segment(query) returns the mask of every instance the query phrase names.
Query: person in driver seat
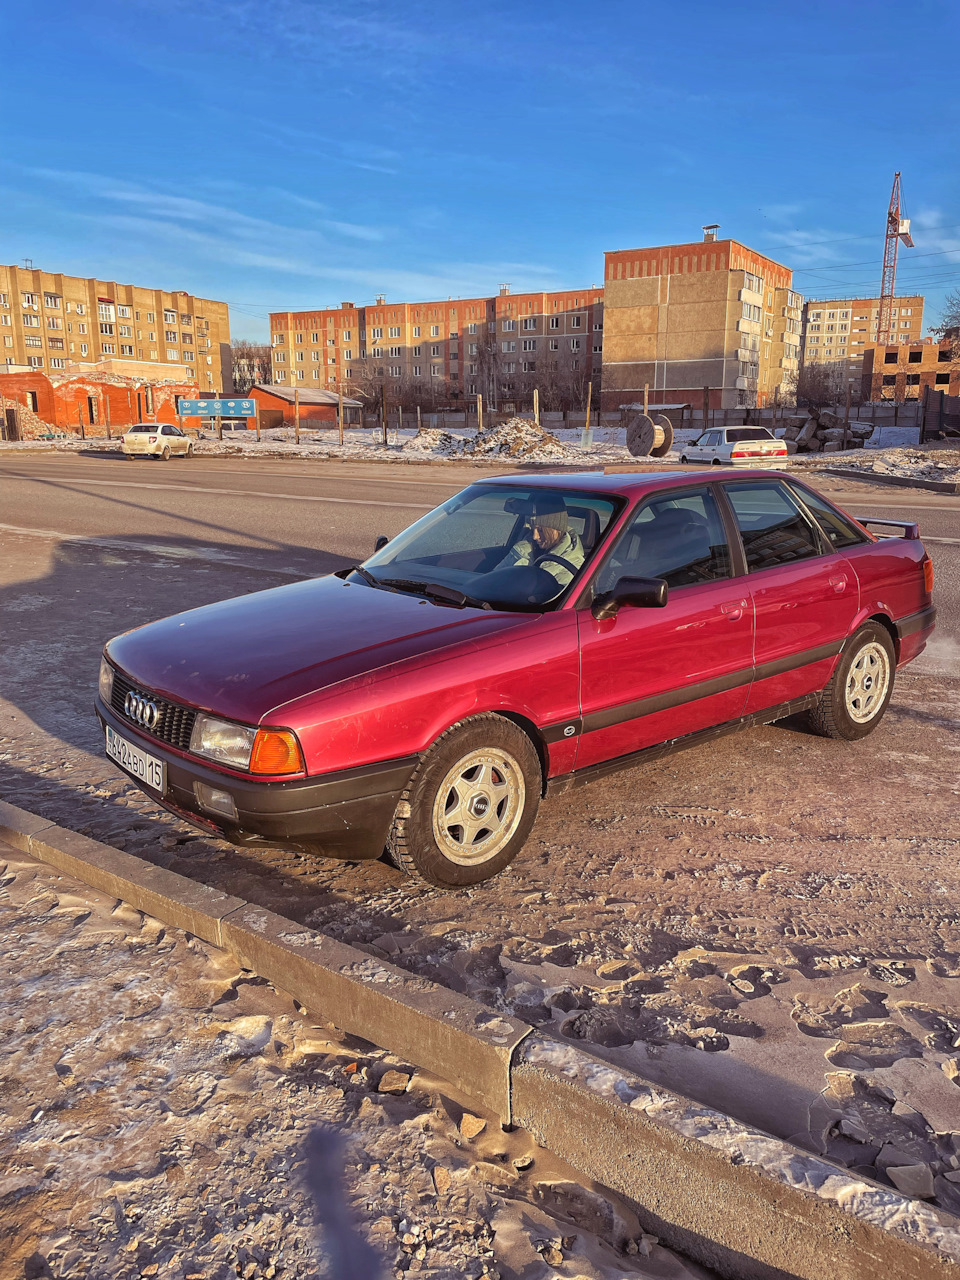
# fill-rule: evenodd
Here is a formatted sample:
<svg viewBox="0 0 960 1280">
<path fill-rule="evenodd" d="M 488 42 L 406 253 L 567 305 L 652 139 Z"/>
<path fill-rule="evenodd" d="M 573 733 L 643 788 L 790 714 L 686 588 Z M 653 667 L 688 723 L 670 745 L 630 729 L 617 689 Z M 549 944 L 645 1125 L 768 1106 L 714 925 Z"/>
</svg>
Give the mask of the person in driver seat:
<svg viewBox="0 0 960 1280">
<path fill-rule="evenodd" d="M 567 510 L 560 496 L 544 494 L 535 496 L 532 501 L 532 510 L 525 521 L 530 536 L 516 543 L 495 568 L 500 569 L 515 567 L 536 566 L 551 574 L 562 588 L 568 585 L 584 562 L 586 553 L 580 538 L 570 530 Z"/>
</svg>

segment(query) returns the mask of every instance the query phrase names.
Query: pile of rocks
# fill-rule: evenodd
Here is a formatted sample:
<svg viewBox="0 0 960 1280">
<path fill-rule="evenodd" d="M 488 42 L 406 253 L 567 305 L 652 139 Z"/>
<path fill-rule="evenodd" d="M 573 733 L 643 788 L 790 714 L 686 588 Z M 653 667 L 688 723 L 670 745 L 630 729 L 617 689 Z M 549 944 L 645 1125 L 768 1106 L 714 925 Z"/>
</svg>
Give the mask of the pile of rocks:
<svg viewBox="0 0 960 1280">
<path fill-rule="evenodd" d="M 845 427 L 843 417 L 829 410 L 812 408 L 807 415 L 794 416 L 786 419 L 783 434 L 789 453 L 822 452 L 827 453 L 863 447 L 865 441 L 873 434 L 874 426 L 869 422 L 851 421 Z"/>
</svg>

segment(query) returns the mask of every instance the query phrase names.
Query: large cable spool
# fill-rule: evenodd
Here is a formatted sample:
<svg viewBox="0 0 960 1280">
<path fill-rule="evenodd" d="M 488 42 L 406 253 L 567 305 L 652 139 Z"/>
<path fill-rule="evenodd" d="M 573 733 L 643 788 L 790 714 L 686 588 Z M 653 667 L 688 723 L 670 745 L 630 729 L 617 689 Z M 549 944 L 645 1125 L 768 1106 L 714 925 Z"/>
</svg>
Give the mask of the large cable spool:
<svg viewBox="0 0 960 1280">
<path fill-rule="evenodd" d="M 673 427 L 669 419 L 662 415 L 652 416 L 641 413 L 634 417 L 626 427 L 626 441 L 629 452 L 634 456 L 639 457 L 651 456 L 662 457 L 669 451 L 673 443 Z"/>
</svg>

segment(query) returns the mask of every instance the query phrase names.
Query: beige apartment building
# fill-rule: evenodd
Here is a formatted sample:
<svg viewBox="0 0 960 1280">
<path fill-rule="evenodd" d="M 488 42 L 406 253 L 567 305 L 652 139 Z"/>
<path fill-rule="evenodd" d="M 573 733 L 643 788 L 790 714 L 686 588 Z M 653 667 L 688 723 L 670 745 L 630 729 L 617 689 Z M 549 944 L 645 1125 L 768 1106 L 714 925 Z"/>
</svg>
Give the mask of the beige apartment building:
<svg viewBox="0 0 960 1280">
<path fill-rule="evenodd" d="M 802 297 L 792 289 L 792 270 L 732 239 L 718 239 L 716 226 L 704 227 L 704 241 L 608 252 L 605 257 L 602 408 L 609 411 L 640 400 L 647 385 L 651 402 L 688 403 L 701 408 L 706 393 L 712 408 L 755 407 L 792 401 L 799 364 Z"/>
<path fill-rule="evenodd" d="M 183 291 L 170 292 L 23 267 L 0 265 L 0 369 L 10 372 L 114 373 L 147 381 L 195 381 L 202 392 L 232 392 L 228 304 L 195 297 Z"/>
<path fill-rule="evenodd" d="M 848 381 L 856 387 L 860 386 L 863 377 L 865 352 L 875 346 L 880 302 L 879 298 L 847 298 L 807 300 L 804 306 L 801 357 L 804 364 L 844 364 Z M 916 344 L 922 337 L 924 301 L 923 295 L 895 296 L 892 301 L 891 330 L 896 332 L 895 345 Z"/>
<path fill-rule="evenodd" d="M 528 400 L 535 388 L 582 401 L 590 381 L 599 382 L 602 359 L 603 289 L 586 289 L 513 295 L 505 284 L 496 296 L 411 303 L 387 303 L 382 295 L 371 307 L 345 302 L 336 308 L 270 314 L 274 382 L 280 385 L 337 389 L 375 396 L 383 385 L 392 404 L 401 401 L 449 404 L 481 394 L 490 407 Z"/>
</svg>

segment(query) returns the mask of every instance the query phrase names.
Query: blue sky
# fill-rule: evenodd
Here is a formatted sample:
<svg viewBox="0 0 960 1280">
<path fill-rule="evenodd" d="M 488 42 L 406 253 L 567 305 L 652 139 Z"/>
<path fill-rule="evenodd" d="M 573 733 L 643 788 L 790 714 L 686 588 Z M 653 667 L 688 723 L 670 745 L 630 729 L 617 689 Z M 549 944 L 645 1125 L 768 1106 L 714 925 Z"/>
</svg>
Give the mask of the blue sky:
<svg viewBox="0 0 960 1280">
<path fill-rule="evenodd" d="M 48 0 L 43 6 L 5 5 L 0 27 L 7 71 L 0 93 L 0 261 L 173 289 L 229 301 L 234 336 L 264 337 L 267 311 L 371 301 L 377 292 L 398 300 L 484 294 L 509 281 L 515 291 L 600 284 L 604 250 L 696 239 L 706 222 L 795 268 L 795 287 L 807 295 L 871 293 L 878 288 L 885 212 L 894 170 L 900 168 L 917 247 L 902 253 L 898 290 L 926 292 L 931 324 L 947 291 L 960 287 L 960 94 L 956 57 L 960 12 L 956 3 L 733 3 L 648 4 L 631 0 L 585 3 L 344 3 L 340 0 Z"/>
</svg>

